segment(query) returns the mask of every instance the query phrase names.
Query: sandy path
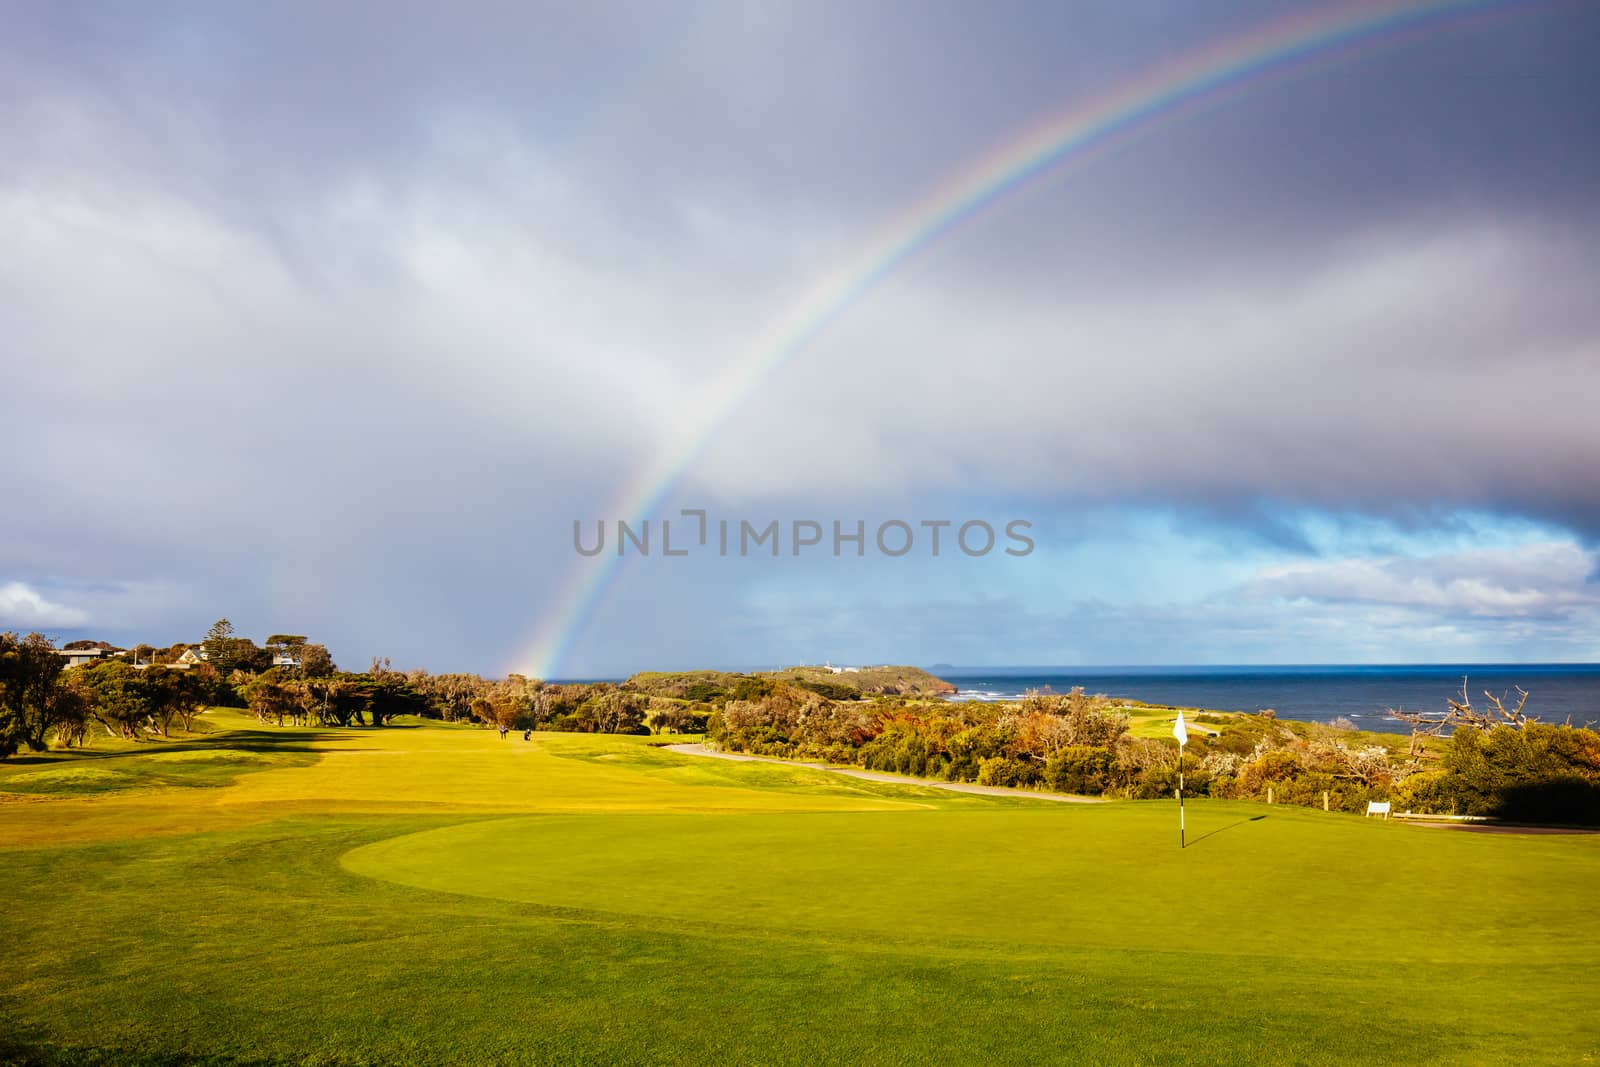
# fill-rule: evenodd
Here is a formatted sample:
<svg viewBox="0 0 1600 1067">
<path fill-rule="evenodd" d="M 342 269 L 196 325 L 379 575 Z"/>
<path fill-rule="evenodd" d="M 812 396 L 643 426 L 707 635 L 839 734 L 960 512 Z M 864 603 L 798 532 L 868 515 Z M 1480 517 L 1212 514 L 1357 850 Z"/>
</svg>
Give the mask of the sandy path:
<svg viewBox="0 0 1600 1067">
<path fill-rule="evenodd" d="M 920 786 L 962 793 L 1029 798 L 1055 802 L 1092 804 L 1106 802 L 1101 798 L 961 783 L 955 783 L 825 764 L 710 750 L 701 744 L 676 744 L 664 746 L 669 751 L 687 755 L 715 758 L 741 762 L 762 762 L 815 769 L 850 777 L 883 783 Z"/>
</svg>

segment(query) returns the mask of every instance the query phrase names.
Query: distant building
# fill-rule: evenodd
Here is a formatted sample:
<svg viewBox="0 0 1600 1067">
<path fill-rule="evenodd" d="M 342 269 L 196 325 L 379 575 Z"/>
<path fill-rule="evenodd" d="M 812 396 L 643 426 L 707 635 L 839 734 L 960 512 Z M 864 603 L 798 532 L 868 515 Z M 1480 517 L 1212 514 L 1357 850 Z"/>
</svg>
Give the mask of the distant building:
<svg viewBox="0 0 1600 1067">
<path fill-rule="evenodd" d="M 206 660 L 207 654 L 201 646 L 192 646 L 187 649 L 174 661 L 174 665 L 180 665 L 186 667 L 192 667 Z"/>
<path fill-rule="evenodd" d="M 119 654 L 110 650 L 99 648 L 86 648 L 88 649 L 56 650 L 57 655 L 63 657 L 66 661 L 64 669 L 80 666 L 93 662 L 101 657 Z"/>
</svg>

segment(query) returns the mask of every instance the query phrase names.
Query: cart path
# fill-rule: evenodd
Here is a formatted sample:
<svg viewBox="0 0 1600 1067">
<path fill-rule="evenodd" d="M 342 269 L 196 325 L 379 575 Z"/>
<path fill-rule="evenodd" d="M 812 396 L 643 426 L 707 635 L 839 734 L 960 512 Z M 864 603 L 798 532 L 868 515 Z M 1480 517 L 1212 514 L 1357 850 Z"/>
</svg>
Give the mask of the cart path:
<svg viewBox="0 0 1600 1067">
<path fill-rule="evenodd" d="M 1097 804 L 1107 802 L 1102 798 L 943 781 L 818 763 L 711 750 L 701 744 L 675 744 L 662 746 L 668 751 L 686 755 L 706 757 L 742 762 L 763 762 L 782 765 L 803 767 L 881 783 L 921 786 L 971 794 L 1028 798 L 1063 803 Z"/>
</svg>

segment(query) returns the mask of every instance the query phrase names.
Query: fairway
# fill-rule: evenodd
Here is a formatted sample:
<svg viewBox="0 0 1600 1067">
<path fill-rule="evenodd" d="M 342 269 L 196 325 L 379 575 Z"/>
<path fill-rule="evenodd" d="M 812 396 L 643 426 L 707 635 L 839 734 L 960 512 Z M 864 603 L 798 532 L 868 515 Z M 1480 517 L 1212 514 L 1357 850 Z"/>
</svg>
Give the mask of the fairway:
<svg viewBox="0 0 1600 1067">
<path fill-rule="evenodd" d="M 849 779 L 808 768 L 699 759 L 653 748 L 648 738 L 553 734 L 503 741 L 488 731 L 441 726 L 366 731 L 264 730 L 241 716 L 217 711 L 212 735 L 0 766 L 0 936 L 0 1051 L 22 1062 L 590 1063 L 991 1062 L 1593 1062 L 1600 1054 L 1590 978 L 1600 939 L 1588 914 L 1600 876 L 1600 836 L 1480 836 L 1246 802 L 1190 802 L 1188 848 L 1181 851 L 1171 802 L 1062 805 Z"/>
</svg>

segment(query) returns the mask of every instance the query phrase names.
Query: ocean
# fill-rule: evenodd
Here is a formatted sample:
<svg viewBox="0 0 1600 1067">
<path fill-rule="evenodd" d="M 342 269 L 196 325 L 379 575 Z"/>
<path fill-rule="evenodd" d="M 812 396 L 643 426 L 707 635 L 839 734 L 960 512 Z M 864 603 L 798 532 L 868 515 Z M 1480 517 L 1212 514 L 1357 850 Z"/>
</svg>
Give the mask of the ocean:
<svg viewBox="0 0 1600 1067">
<path fill-rule="evenodd" d="M 1154 703 L 1244 712 L 1272 708 L 1280 718 L 1324 722 L 1343 716 L 1365 730 L 1406 733 L 1410 727 L 1386 716 L 1389 707 L 1442 713 L 1447 697 L 1458 696 L 1465 675 L 1474 707 L 1484 706 L 1483 690 L 1509 695 L 1508 705 L 1517 700 L 1516 685 L 1530 692 L 1526 712 L 1547 722 L 1583 725 L 1600 721 L 1600 664 L 1471 664 L 1467 665 L 1309 666 L 1034 667 L 977 668 L 937 666 L 931 672 L 959 687 L 955 700 L 1014 701 L 1027 690 L 1048 688 L 1061 693 L 1081 684 L 1087 692 Z"/>
</svg>

